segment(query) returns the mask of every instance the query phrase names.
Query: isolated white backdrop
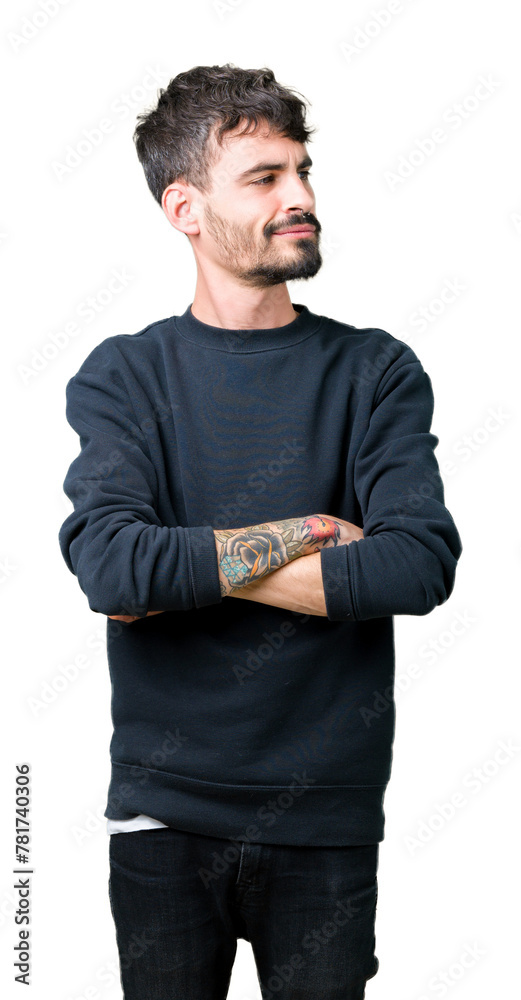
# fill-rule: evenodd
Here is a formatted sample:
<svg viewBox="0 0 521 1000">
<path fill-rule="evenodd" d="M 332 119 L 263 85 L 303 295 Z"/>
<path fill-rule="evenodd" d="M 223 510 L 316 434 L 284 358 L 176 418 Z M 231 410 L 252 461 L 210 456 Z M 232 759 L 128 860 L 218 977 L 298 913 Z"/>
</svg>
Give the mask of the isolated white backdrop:
<svg viewBox="0 0 521 1000">
<path fill-rule="evenodd" d="M 360 327 L 377 326 L 410 343 L 432 379 L 436 402 L 433 425 L 447 501 L 464 543 L 451 600 L 425 617 L 396 617 L 397 723 L 392 776 L 385 800 L 386 836 L 380 847 L 377 953 L 381 970 L 367 985 L 367 1000 L 429 1000 L 447 995 L 457 1000 L 510 996 L 519 978 L 519 806 L 521 739 L 518 640 L 520 545 L 518 526 L 519 272 L 521 245 L 519 8 L 514 0 L 355 0 L 346 4 L 255 0 L 168 2 L 57 0 L 31 0 L 3 3 L 0 32 L 2 91 L 0 261 L 4 280 L 1 385 L 4 487 L 0 552 L 3 623 L 0 914 L 0 987 L 7 998 L 24 992 L 13 981 L 14 766 L 31 762 L 33 791 L 32 996 L 56 1000 L 119 1000 L 115 930 L 108 902 L 108 841 L 103 814 L 109 780 L 110 686 L 105 655 L 105 618 L 93 612 L 58 550 L 58 529 L 72 508 L 61 486 L 80 443 L 65 419 L 65 385 L 94 346 L 112 334 L 131 333 L 189 306 L 195 286 L 195 266 L 188 242 L 169 225 L 147 188 L 131 139 L 137 113 L 157 100 L 157 88 L 193 65 L 231 62 L 242 67 L 271 66 L 281 83 L 298 89 L 311 103 L 309 119 L 319 129 L 309 146 L 326 262 L 314 281 L 289 283 L 291 298 L 312 310 Z M 251 947 L 240 939 L 229 1000 L 260 998 Z M 65 155 L 103 121 L 102 139 L 64 172 Z M 114 270 L 128 274 L 120 293 L 103 294 Z M 501 764 L 493 761 L 502 740 L 514 748 Z M 447 804 L 458 791 L 464 800 L 451 817 Z M 89 295 L 101 306 L 93 319 L 85 309 Z"/>
</svg>

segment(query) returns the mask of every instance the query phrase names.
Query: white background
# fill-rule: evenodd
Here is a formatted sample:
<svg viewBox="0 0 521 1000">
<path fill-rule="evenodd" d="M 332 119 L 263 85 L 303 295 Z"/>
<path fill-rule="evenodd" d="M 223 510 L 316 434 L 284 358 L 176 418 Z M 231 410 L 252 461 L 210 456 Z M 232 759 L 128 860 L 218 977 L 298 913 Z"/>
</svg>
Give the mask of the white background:
<svg viewBox="0 0 521 1000">
<path fill-rule="evenodd" d="M 464 549 L 451 599 L 426 617 L 396 617 L 397 723 L 392 776 L 385 800 L 386 834 L 381 846 L 376 934 L 380 971 L 365 989 L 368 1000 L 490 999 L 512 995 L 519 978 L 519 806 L 521 741 L 518 639 L 520 545 L 518 528 L 519 270 L 521 243 L 519 10 L 515 0 L 403 0 L 402 4 L 351 2 L 346 4 L 244 0 L 217 7 L 209 0 L 186 3 L 71 0 L 46 19 L 40 2 L 4 2 L 1 20 L 2 123 L 0 261 L 4 277 L 2 371 L 4 503 L 0 548 L 3 630 L 1 798 L 0 947 L 2 996 L 26 994 L 13 980 L 14 765 L 31 762 L 33 795 L 32 995 L 55 1000 L 119 1000 L 119 978 L 106 972 L 118 959 L 108 896 L 108 842 L 103 815 L 109 779 L 110 687 L 104 647 L 106 618 L 92 611 L 58 548 L 58 530 L 72 508 L 61 487 L 79 444 L 65 417 L 65 385 L 94 346 L 112 334 L 133 333 L 154 321 L 186 310 L 195 289 L 195 263 L 187 241 L 171 227 L 149 191 L 131 139 L 136 115 L 157 101 L 157 88 L 194 65 L 270 66 L 280 82 L 301 92 L 310 102 L 309 121 L 319 129 L 309 145 L 325 263 L 314 281 L 289 283 L 291 298 L 317 312 L 360 327 L 381 327 L 411 345 L 432 379 L 436 403 L 433 424 L 447 505 L 460 531 Z M 240 938 L 229 1000 L 260 998 L 251 947 Z M 88 323 L 78 317 L 81 303 L 105 290 L 113 269 L 126 269 L 132 280 Z M 59 175 L 68 151 L 105 118 L 114 126 L 74 167 Z M 448 819 L 439 810 L 457 791 L 466 801 Z M 422 156 L 419 145 L 441 127 L 446 138 Z M 146 92 L 141 85 L 152 67 L 161 81 Z M 80 332 L 68 341 L 56 336 L 75 320 Z M 513 746 L 510 757 L 493 761 L 502 741 Z M 472 965 L 460 964 L 470 945 L 479 951 Z M 408 172 L 392 185 L 388 175 Z"/>
</svg>

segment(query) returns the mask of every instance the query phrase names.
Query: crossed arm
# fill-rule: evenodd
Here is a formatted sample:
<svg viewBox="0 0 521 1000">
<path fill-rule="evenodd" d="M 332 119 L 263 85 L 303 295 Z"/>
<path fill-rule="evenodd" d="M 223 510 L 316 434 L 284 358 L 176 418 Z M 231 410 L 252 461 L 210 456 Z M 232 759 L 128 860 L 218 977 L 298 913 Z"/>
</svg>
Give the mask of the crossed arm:
<svg viewBox="0 0 521 1000">
<path fill-rule="evenodd" d="M 348 544 L 364 538 L 362 529 L 350 522 L 326 515 L 311 515 L 303 518 L 293 518 L 230 530 L 214 530 L 221 592 L 222 596 L 236 597 L 299 612 L 327 617 L 319 551 L 324 547 Z M 108 617 L 127 622 L 134 622 L 139 616 L 114 615 Z M 148 611 L 147 616 L 163 613 L 160 611 Z"/>
<path fill-rule="evenodd" d="M 270 575 L 255 581 L 229 595 L 278 607 L 297 612 L 327 617 L 320 558 L 320 552 L 318 551 L 305 558 L 286 564 Z"/>
</svg>

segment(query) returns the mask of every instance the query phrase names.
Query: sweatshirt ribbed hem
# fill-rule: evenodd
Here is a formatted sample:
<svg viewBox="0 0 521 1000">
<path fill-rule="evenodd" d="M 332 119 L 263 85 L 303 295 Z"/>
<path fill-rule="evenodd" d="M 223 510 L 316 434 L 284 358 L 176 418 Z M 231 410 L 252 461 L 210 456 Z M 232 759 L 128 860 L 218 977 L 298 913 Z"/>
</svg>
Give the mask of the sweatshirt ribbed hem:
<svg viewBox="0 0 521 1000">
<path fill-rule="evenodd" d="M 222 601 L 218 566 L 218 562 L 214 531 L 211 526 L 203 526 L 193 528 L 189 527 L 184 530 L 187 537 L 187 547 L 194 603 L 195 607 L 199 608 L 218 603 Z"/>
<path fill-rule="evenodd" d="M 357 621 L 350 583 L 349 575 L 347 571 L 348 563 L 348 544 L 334 547 L 325 547 L 320 550 L 322 577 L 327 615 L 330 621 Z"/>
<path fill-rule="evenodd" d="M 236 785 L 207 782 L 165 772 L 112 761 L 112 767 L 107 806 L 104 816 L 109 819 L 128 819 L 142 812 L 176 829 L 240 841 L 301 846 L 342 846 L 372 844 L 384 840 L 384 822 L 383 800 L 387 785 L 341 785 L 313 786 L 311 772 L 305 768 L 293 771 L 293 781 L 287 785 Z"/>
</svg>

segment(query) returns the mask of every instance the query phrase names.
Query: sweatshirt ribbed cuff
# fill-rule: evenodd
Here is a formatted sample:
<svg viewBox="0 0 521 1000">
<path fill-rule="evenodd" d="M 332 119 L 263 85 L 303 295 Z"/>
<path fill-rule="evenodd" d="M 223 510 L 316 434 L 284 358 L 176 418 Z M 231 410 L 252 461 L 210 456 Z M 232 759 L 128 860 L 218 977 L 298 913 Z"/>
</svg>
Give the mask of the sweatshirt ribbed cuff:
<svg viewBox="0 0 521 1000">
<path fill-rule="evenodd" d="M 222 602 L 214 531 L 210 525 L 200 527 L 186 527 L 187 546 L 192 586 L 194 606 L 198 608 Z"/>
<path fill-rule="evenodd" d="M 350 586 L 348 567 L 348 544 L 339 546 L 322 548 L 320 551 L 322 576 L 327 614 L 328 619 L 332 621 L 356 621 L 353 599 Z"/>
</svg>

